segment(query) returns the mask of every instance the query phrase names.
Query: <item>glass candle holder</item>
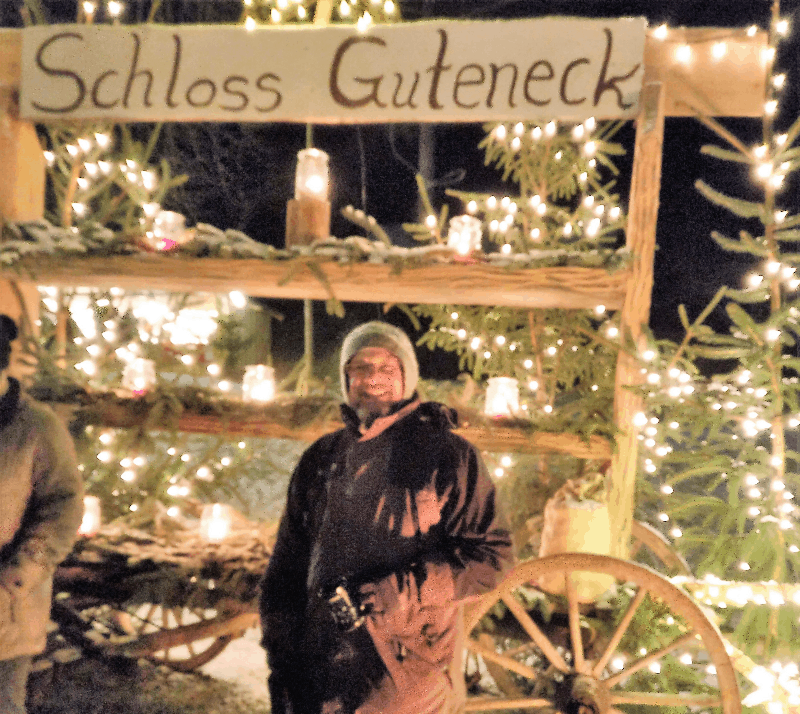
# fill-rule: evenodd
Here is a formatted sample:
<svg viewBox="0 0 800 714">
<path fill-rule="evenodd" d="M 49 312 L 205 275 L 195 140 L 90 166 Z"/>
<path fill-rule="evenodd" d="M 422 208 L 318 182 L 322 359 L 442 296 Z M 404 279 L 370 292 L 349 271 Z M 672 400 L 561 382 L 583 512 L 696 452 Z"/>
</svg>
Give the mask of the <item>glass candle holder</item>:
<svg viewBox="0 0 800 714">
<path fill-rule="evenodd" d="M 484 413 L 489 416 L 499 417 L 515 415 L 519 410 L 519 388 L 517 379 L 508 377 L 496 377 L 488 379 L 487 389 Z"/>
<path fill-rule="evenodd" d="M 185 218 L 182 214 L 172 211 L 160 210 L 156 215 L 153 224 L 153 236 L 157 250 L 168 250 L 184 242 L 186 233 Z"/>
<path fill-rule="evenodd" d="M 79 535 L 89 537 L 94 535 L 98 532 L 101 525 L 101 508 L 100 499 L 95 496 L 84 496 L 84 511 L 82 520 L 78 530 Z"/>
<path fill-rule="evenodd" d="M 268 402 L 275 398 L 276 389 L 274 369 L 270 366 L 258 364 L 259 365 L 246 365 L 245 370 L 242 387 L 243 399 L 250 402 Z"/>
<path fill-rule="evenodd" d="M 155 364 L 153 360 L 142 358 L 136 358 L 127 364 L 123 371 L 122 380 L 122 386 L 139 396 L 145 393 L 155 385 L 156 381 L 156 377 Z"/>
<path fill-rule="evenodd" d="M 481 248 L 482 226 L 480 219 L 474 216 L 465 214 L 460 216 L 456 216 L 450 219 L 449 223 L 448 238 L 448 246 L 454 249 L 461 255 L 467 255 L 472 252 Z"/>
<path fill-rule="evenodd" d="M 231 507 L 225 504 L 216 503 L 204 505 L 201 513 L 200 524 L 200 533 L 203 538 L 210 542 L 219 542 L 225 539 L 231 532 L 233 520 L 233 515 Z"/>
<path fill-rule="evenodd" d="M 327 201 L 329 183 L 328 154 L 316 148 L 303 149 L 298 153 L 295 183 L 295 199 L 310 198 Z"/>
</svg>

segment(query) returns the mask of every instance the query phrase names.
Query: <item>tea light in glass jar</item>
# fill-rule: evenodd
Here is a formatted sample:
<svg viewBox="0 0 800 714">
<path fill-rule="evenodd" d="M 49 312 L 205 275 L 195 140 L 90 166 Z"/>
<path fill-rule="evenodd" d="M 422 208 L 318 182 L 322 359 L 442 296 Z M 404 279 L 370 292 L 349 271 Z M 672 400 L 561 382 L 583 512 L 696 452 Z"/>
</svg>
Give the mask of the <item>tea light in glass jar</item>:
<svg viewBox="0 0 800 714">
<path fill-rule="evenodd" d="M 89 537 L 95 535 L 99 530 L 101 523 L 101 510 L 100 499 L 95 496 L 84 496 L 84 511 L 82 521 L 78 530 L 78 535 Z"/>
<path fill-rule="evenodd" d="M 448 246 L 454 249 L 461 255 L 466 255 L 475 250 L 481 250 L 482 225 L 480 220 L 476 216 L 465 215 L 457 216 L 450 218 L 448 236 Z"/>
<path fill-rule="evenodd" d="M 308 148 L 298 152 L 295 182 L 295 199 L 310 198 L 321 200 L 327 200 L 329 183 L 328 153 L 315 148 Z"/>
<path fill-rule="evenodd" d="M 233 519 L 231 507 L 225 504 L 216 503 L 204 505 L 201 513 L 200 526 L 200 533 L 203 538 L 210 542 L 219 542 L 225 539 L 230 533 L 232 526 Z"/>
<path fill-rule="evenodd" d="M 495 377 L 488 379 L 488 382 L 484 412 L 487 416 L 512 416 L 519 411 L 519 388 L 517 379 L 508 377 Z"/>
<path fill-rule="evenodd" d="M 266 402 L 274 399 L 276 391 L 274 369 L 270 366 L 258 364 L 260 365 L 246 365 L 245 370 L 242 387 L 243 397 L 244 401 L 259 402 Z"/>
<path fill-rule="evenodd" d="M 172 211 L 160 210 L 155 217 L 153 227 L 153 235 L 155 242 L 155 247 L 159 250 L 169 250 L 184 242 L 186 233 L 185 218 L 182 214 Z"/>
<path fill-rule="evenodd" d="M 131 391 L 138 396 L 142 395 L 155 385 L 156 379 L 155 364 L 153 360 L 142 358 L 136 358 L 127 364 L 123 371 L 122 380 L 122 386 Z"/>
</svg>

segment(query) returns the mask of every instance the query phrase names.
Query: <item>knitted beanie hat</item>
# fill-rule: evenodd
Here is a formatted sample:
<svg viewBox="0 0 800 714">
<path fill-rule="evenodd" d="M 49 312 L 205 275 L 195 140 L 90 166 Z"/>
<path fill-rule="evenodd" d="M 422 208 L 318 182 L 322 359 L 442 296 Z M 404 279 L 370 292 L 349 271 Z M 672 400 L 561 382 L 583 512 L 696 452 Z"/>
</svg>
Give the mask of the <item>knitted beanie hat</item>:
<svg viewBox="0 0 800 714">
<path fill-rule="evenodd" d="M 11 342 L 18 337 L 18 331 L 17 326 L 13 319 L 4 314 L 0 314 L 0 371 L 4 370 L 9 366 L 11 350 Z"/>
<path fill-rule="evenodd" d="M 340 381 L 345 401 L 348 401 L 348 381 L 346 373 L 346 367 L 348 363 L 357 352 L 363 348 L 370 347 L 385 348 L 397 357 L 403 369 L 404 381 L 404 390 L 403 399 L 408 399 L 413 395 L 416 388 L 419 376 L 419 369 L 413 345 L 407 335 L 401 330 L 387 323 L 378 321 L 371 321 L 357 327 L 346 336 L 342 345 L 340 359 Z"/>
</svg>

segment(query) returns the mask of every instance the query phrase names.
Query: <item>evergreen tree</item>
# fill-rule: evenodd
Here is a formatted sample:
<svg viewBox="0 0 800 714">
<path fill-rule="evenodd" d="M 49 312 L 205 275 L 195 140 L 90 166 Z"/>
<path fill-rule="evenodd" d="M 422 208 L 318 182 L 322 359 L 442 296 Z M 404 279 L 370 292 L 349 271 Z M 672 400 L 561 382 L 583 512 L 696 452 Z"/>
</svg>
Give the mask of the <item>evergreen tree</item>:
<svg viewBox="0 0 800 714">
<path fill-rule="evenodd" d="M 701 117 L 722 143 L 703 147 L 702 152 L 724 163 L 726 170 L 756 181 L 760 199 L 725 194 L 702 179 L 695 184 L 702 195 L 740 220 L 743 227 L 736 238 L 713 231 L 712 238 L 722 249 L 739 254 L 745 267 L 757 266 L 743 287 L 724 287 L 692 323 L 683 307 L 680 314 L 687 334 L 680 345 L 653 341 L 649 356 L 646 414 L 642 414 L 642 478 L 639 501 L 642 515 L 657 519 L 706 584 L 689 588 L 705 603 L 714 607 L 726 635 L 740 648 L 764 664 L 774 657 L 773 672 L 797 675 L 793 643 L 797 640 L 800 599 L 793 588 L 800 567 L 795 496 L 800 485 L 800 454 L 794 446 L 800 411 L 797 349 L 800 281 L 797 277 L 800 216 L 791 213 L 783 191 L 798 165 L 800 118 L 781 132 L 778 107 L 785 76 L 772 67 L 778 43 L 788 26 L 774 3 L 767 58 L 772 70 L 762 123 L 763 142 L 751 148 L 715 120 Z M 710 317 L 722 311 L 727 319 L 728 331 L 712 328 Z M 746 704 L 768 703 L 763 688 L 745 698 Z"/>
</svg>

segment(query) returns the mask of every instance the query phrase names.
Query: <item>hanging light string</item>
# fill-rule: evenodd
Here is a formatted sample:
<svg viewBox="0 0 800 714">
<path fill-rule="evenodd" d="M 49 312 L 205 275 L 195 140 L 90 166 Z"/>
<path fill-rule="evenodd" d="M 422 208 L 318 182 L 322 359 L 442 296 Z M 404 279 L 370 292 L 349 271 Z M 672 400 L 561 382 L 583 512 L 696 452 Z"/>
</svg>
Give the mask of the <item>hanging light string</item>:
<svg viewBox="0 0 800 714">
<path fill-rule="evenodd" d="M 242 22 L 248 31 L 263 25 L 301 24 L 314 22 L 314 13 L 319 0 L 243 0 L 242 9 Z M 366 32 L 374 23 L 391 23 L 400 19 L 397 3 L 393 0 L 333 0 L 333 20 L 337 22 L 356 25 L 359 31 Z"/>
</svg>

